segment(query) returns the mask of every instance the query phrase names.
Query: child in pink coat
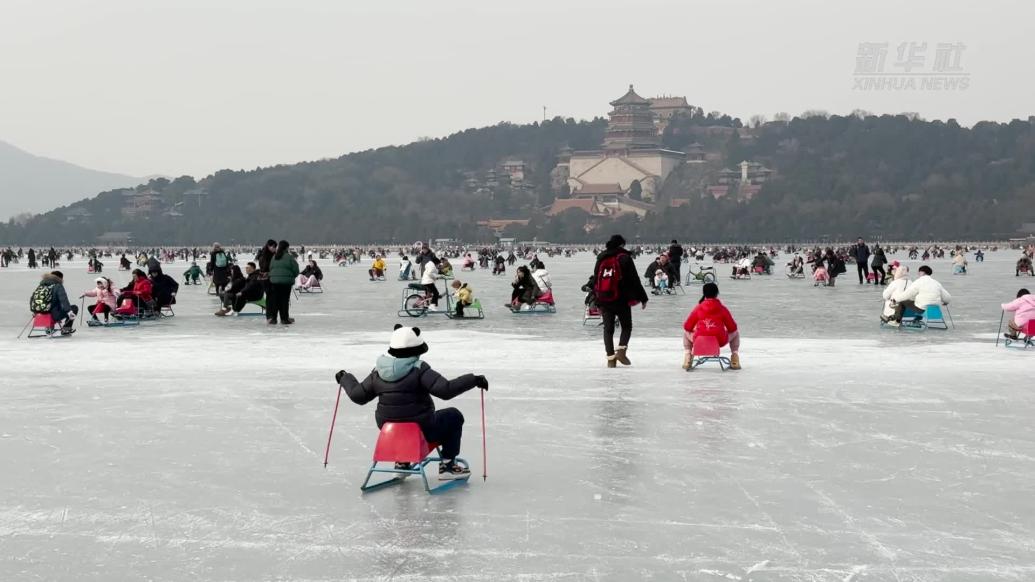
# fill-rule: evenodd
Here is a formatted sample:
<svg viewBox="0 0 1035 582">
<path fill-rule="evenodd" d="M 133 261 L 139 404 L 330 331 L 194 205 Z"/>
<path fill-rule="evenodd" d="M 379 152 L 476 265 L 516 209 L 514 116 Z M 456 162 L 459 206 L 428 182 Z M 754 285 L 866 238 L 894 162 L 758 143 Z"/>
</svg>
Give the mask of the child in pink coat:
<svg viewBox="0 0 1035 582">
<path fill-rule="evenodd" d="M 1004 334 L 1007 337 L 1014 340 L 1019 339 L 1019 334 L 1023 332 L 1026 326 L 1030 321 L 1035 320 L 1035 295 L 1033 295 L 1026 289 L 1022 288 L 1018 292 L 1015 300 L 1001 306 L 1004 311 L 1013 314 L 1008 324 L 1009 331 Z"/>
<path fill-rule="evenodd" d="M 830 279 L 828 272 L 823 263 L 817 261 L 816 265 L 813 272 L 813 276 L 816 286 L 828 284 Z"/>
<path fill-rule="evenodd" d="M 104 277 L 100 277 L 95 280 L 96 287 L 83 293 L 82 297 L 94 297 L 98 300 L 90 310 L 93 321 L 98 321 L 98 315 L 103 314 L 106 324 L 109 319 L 109 314 L 115 311 L 116 307 L 116 291 L 111 280 Z"/>
</svg>

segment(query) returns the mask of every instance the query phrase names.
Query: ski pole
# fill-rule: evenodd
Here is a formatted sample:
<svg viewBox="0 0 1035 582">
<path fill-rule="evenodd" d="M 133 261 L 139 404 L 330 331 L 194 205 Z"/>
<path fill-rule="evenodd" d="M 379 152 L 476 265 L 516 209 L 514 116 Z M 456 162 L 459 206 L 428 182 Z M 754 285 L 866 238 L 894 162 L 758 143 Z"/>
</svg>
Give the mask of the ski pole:
<svg viewBox="0 0 1035 582">
<path fill-rule="evenodd" d="M 945 311 L 949 318 L 950 323 L 953 329 L 955 329 L 955 325 L 953 319 L 951 315 L 951 311 L 949 309 L 947 305 Z"/>
<path fill-rule="evenodd" d="M 998 347 L 999 341 L 1001 334 L 1002 327 L 1005 316 L 1005 311 L 1001 311 L 1001 317 L 999 325 L 996 336 L 996 347 Z"/>
<path fill-rule="evenodd" d="M 486 438 L 485 415 L 485 407 L 484 398 L 485 390 L 480 390 L 481 402 L 481 415 L 482 433 L 483 455 L 483 483 L 487 478 L 487 461 Z"/>
<path fill-rule="evenodd" d="M 342 390 L 339 385 L 337 392 L 337 396 L 329 432 L 325 454 L 324 467 L 326 468 L 328 461 L 334 426 L 336 421 L 336 417 L 340 401 L 340 397 Z"/>
<path fill-rule="evenodd" d="M 85 297 L 81 297 L 81 302 L 79 315 L 80 317 L 79 325 L 82 326 L 84 318 L 85 304 Z"/>
<path fill-rule="evenodd" d="M 35 318 L 36 317 L 31 317 L 27 324 L 25 325 L 19 334 L 18 333 L 17 339 L 20 339 L 22 335 L 23 335 L 25 331 L 33 322 Z"/>
</svg>

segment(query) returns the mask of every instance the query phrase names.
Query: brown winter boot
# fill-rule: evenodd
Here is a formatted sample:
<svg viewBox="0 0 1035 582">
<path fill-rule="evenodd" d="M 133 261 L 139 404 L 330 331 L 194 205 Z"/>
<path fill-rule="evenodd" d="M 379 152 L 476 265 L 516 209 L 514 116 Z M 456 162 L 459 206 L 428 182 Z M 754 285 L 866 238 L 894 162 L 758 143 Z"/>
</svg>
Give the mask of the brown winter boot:
<svg viewBox="0 0 1035 582">
<path fill-rule="evenodd" d="M 617 366 L 616 357 L 614 356 L 608 356 L 607 359 L 607 367 L 610 368 L 616 368 Z"/>
<path fill-rule="evenodd" d="M 689 353 L 685 353 L 683 360 L 682 369 L 689 371 L 692 366 L 692 355 Z"/>
<path fill-rule="evenodd" d="M 618 362 L 626 366 L 630 366 L 631 362 L 627 356 L 627 346 L 619 346 L 616 350 L 615 358 L 616 358 Z"/>
<path fill-rule="evenodd" d="M 730 362 L 730 366 L 729 366 L 731 370 L 740 370 L 741 368 L 738 354 L 735 353 L 731 355 Z"/>
</svg>

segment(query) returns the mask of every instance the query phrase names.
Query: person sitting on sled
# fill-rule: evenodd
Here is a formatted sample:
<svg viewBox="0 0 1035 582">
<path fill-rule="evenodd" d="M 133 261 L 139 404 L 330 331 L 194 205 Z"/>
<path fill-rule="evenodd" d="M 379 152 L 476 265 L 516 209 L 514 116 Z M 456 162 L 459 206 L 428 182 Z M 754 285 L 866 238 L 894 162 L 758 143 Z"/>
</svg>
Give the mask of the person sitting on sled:
<svg viewBox="0 0 1035 582">
<path fill-rule="evenodd" d="M 264 296 L 265 286 L 254 262 L 247 262 L 245 269 L 246 277 L 235 279 L 224 293 L 222 299 L 222 308 L 214 314 L 221 317 L 240 312 L 247 303 L 261 300 Z"/>
<path fill-rule="evenodd" d="M 1019 276 L 1022 272 L 1032 274 L 1032 259 L 1026 254 L 1028 253 L 1023 253 L 1021 258 L 1017 261 L 1015 271 L 1015 276 Z"/>
<path fill-rule="evenodd" d="M 789 271 L 792 276 L 800 276 L 804 274 L 804 260 L 800 255 L 796 254 L 795 255 L 791 262 L 787 264 Z"/>
<path fill-rule="evenodd" d="M 115 311 L 117 304 L 116 289 L 113 282 L 109 279 L 105 277 L 100 277 L 95 280 L 95 288 L 85 291 L 80 297 L 87 297 L 96 298 L 96 303 L 89 311 L 93 321 L 99 322 L 98 315 L 103 314 L 105 324 L 109 321 L 109 315 Z"/>
<path fill-rule="evenodd" d="M 323 275 L 322 271 L 314 259 L 309 259 L 306 266 L 298 276 L 296 280 L 296 288 L 308 290 L 313 288 L 314 286 L 319 287 L 319 282 L 323 280 Z M 382 274 L 383 277 L 383 269 Z"/>
<path fill-rule="evenodd" d="M 74 333 L 73 325 L 79 310 L 78 306 L 70 304 L 63 282 L 63 273 L 59 271 L 53 271 L 43 275 L 40 283 L 34 291 L 30 298 L 30 309 L 35 314 L 50 314 L 55 325 L 60 325 L 60 335 L 69 335 Z"/>
<path fill-rule="evenodd" d="M 684 352 L 683 369 L 689 370 L 692 364 L 693 352 L 693 342 L 700 336 L 713 336 L 721 347 L 729 344 L 732 354 L 730 360 L 730 369 L 737 370 L 741 368 L 739 358 L 740 337 L 737 325 L 731 314 L 718 298 L 719 290 L 715 283 L 706 283 L 703 287 L 703 295 L 698 304 L 689 315 L 683 326 L 684 332 L 683 340 Z"/>
<path fill-rule="evenodd" d="M 1019 340 L 1019 334 L 1023 332 L 1029 321 L 1035 320 L 1035 295 L 1031 295 L 1027 288 L 1022 288 L 1018 292 L 1014 301 L 1001 305 L 1003 311 L 1012 314 L 1008 326 L 1009 330 L 1003 334 L 1008 338 L 1014 340 Z"/>
<path fill-rule="evenodd" d="M 132 273 L 133 279 L 127 286 L 121 289 L 119 294 L 118 305 L 116 312 L 116 316 L 130 316 L 137 315 L 138 311 L 138 304 L 142 307 L 152 301 L 152 285 L 150 281 L 141 269 L 134 269 Z"/>
<path fill-rule="evenodd" d="M 489 385 L 485 376 L 466 374 L 449 381 L 418 358 L 429 350 L 418 327 L 411 328 L 396 324 L 391 336 L 387 353 L 378 358 L 375 369 L 360 383 L 350 372 L 342 370 L 335 375 L 340 387 L 354 403 L 364 405 L 377 398 L 378 402 L 375 417 L 378 428 L 389 422 L 414 422 L 420 426 L 426 440 L 441 446 L 440 480 L 467 479 L 471 471 L 454 461 L 460 452 L 464 419 L 460 411 L 454 408 L 436 410 L 431 396 L 444 400 L 449 400 L 474 388 L 488 390 Z M 410 463 L 396 463 L 396 469 L 410 469 Z"/>
<path fill-rule="evenodd" d="M 968 263 L 964 251 L 960 250 L 957 250 L 954 255 L 953 260 L 953 269 L 954 273 L 961 274 L 967 273 L 967 267 Z"/>
<path fill-rule="evenodd" d="M 454 280 L 451 285 L 456 302 L 455 305 L 455 315 L 458 317 L 464 317 L 464 308 L 473 304 L 473 290 L 465 283 L 463 283 L 459 280 Z"/>
<path fill-rule="evenodd" d="M 385 275 L 386 264 L 383 258 L 378 254 L 371 265 L 371 267 L 368 271 L 370 281 L 375 281 L 379 279 L 383 279 Z"/>
<path fill-rule="evenodd" d="M 442 277 L 448 279 L 453 277 L 453 268 L 450 262 L 446 258 L 442 258 L 437 266 L 439 272 Z"/>
<path fill-rule="evenodd" d="M 653 280 L 654 286 L 658 293 L 668 293 L 669 287 L 669 276 L 665 269 L 659 267 L 655 272 Z"/>
<path fill-rule="evenodd" d="M 817 260 L 814 265 L 813 276 L 815 286 L 825 285 L 829 284 L 830 277 L 827 270 L 822 261 Z"/>
<path fill-rule="evenodd" d="M 203 275 L 202 271 L 195 261 L 191 263 L 191 266 L 183 274 L 185 285 L 196 285 L 200 284 L 199 280 Z"/>
<path fill-rule="evenodd" d="M 932 277 L 933 271 L 929 266 L 924 265 L 919 268 L 920 276 L 906 287 L 903 291 L 897 293 L 892 297 L 896 304 L 895 313 L 889 325 L 895 326 L 900 323 L 906 310 L 921 314 L 925 312 L 927 305 L 948 305 L 951 300 L 951 295 L 941 284 Z"/>
<path fill-rule="evenodd" d="M 529 270 L 526 266 L 519 266 L 516 271 L 514 279 L 512 283 L 512 291 L 511 302 L 506 306 L 512 309 L 520 309 L 525 305 L 529 306 L 534 305 L 541 292 L 533 279 Z"/>
<path fill-rule="evenodd" d="M 148 274 L 152 284 L 152 294 L 156 302 L 155 307 L 158 311 L 166 306 L 170 306 L 176 304 L 176 295 L 178 292 L 179 286 L 178 282 L 168 275 L 164 274 L 160 267 L 155 271 Z"/>
<path fill-rule="evenodd" d="M 909 271 L 908 267 L 904 265 L 898 265 L 892 269 L 893 281 L 882 291 L 882 296 L 884 300 L 884 307 L 881 317 L 882 322 L 889 323 L 895 317 L 896 309 L 896 303 L 893 296 L 902 292 L 908 287 L 910 283 L 908 275 Z"/>
<path fill-rule="evenodd" d="M 751 259 L 746 256 L 735 263 L 733 267 L 733 278 L 737 278 L 749 276 L 752 263 Z"/>
</svg>

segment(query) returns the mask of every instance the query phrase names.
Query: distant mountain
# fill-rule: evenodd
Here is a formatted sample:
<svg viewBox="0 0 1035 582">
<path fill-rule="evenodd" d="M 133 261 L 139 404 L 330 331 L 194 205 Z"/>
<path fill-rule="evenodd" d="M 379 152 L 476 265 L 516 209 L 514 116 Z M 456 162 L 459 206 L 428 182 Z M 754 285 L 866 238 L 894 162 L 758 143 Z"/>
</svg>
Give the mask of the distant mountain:
<svg viewBox="0 0 1035 582">
<path fill-rule="evenodd" d="M 135 177 L 87 169 L 70 163 L 34 155 L 0 140 L 0 220 L 5 221 L 9 218 L 22 213 L 39 213 L 94 196 L 99 192 L 116 188 L 131 187 L 146 181 Z"/>
</svg>

